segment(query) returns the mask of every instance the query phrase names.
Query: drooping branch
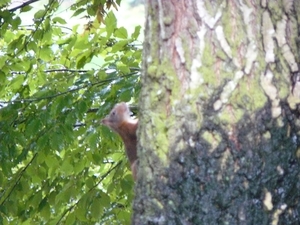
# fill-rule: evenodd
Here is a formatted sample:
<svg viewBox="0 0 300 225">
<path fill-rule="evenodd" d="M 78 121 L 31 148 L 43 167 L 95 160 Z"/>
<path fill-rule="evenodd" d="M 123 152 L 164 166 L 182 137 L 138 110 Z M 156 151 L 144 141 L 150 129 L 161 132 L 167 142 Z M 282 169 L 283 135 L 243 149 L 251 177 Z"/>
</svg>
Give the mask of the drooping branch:
<svg viewBox="0 0 300 225">
<path fill-rule="evenodd" d="M 17 7 L 11 8 L 8 10 L 11 12 L 13 12 L 19 9 L 29 5 L 36 2 L 41 1 L 39 0 L 30 0 L 26 2 L 25 2 L 20 5 L 16 6 Z"/>
<path fill-rule="evenodd" d="M 9 101 L 0 101 L 0 104 L 8 104 L 24 102 L 35 102 L 48 99 L 52 99 L 56 97 L 64 95 L 70 93 L 78 91 L 82 89 L 83 89 L 95 86 L 100 86 L 106 83 L 108 83 L 113 81 L 117 78 L 113 77 L 115 78 L 111 78 L 99 81 L 94 83 L 90 83 L 65 91 L 56 93 L 56 94 L 51 95 L 43 97 L 37 98 L 33 98 L 21 99 Z M 123 78 L 128 77 L 137 73 L 135 72 L 128 74 L 118 77 L 119 79 L 120 77 Z"/>
</svg>

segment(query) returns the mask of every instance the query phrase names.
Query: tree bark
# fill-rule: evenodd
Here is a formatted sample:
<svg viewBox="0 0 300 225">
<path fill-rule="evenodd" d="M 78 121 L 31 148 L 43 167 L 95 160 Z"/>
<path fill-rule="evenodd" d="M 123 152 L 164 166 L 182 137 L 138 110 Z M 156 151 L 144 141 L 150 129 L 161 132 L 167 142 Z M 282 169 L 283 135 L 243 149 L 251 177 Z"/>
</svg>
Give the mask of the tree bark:
<svg viewBox="0 0 300 225">
<path fill-rule="evenodd" d="M 300 97 L 299 48 L 300 1 L 230 1 L 188 0 L 155 1 L 149 0 L 146 3 L 146 20 L 142 83 L 138 139 L 139 159 L 138 179 L 135 190 L 133 224 L 292 224 L 298 224 L 300 212 L 300 119 Z"/>
</svg>

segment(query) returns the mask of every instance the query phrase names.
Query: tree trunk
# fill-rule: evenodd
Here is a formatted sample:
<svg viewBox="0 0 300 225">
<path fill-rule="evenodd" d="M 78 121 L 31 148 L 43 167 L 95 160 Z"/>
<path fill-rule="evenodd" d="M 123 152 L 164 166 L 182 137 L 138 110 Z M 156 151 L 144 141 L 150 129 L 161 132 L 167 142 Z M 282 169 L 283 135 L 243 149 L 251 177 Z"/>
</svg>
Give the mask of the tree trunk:
<svg viewBox="0 0 300 225">
<path fill-rule="evenodd" d="M 185 0 L 157 1 L 147 0 L 146 5 L 146 19 L 142 85 L 140 100 L 139 139 L 139 166 L 134 205 L 133 224 L 290 224 L 298 224 L 300 213 L 300 119 L 300 75 L 298 66 L 300 49 L 299 35 L 300 15 L 300 1 L 233 1 Z"/>
</svg>

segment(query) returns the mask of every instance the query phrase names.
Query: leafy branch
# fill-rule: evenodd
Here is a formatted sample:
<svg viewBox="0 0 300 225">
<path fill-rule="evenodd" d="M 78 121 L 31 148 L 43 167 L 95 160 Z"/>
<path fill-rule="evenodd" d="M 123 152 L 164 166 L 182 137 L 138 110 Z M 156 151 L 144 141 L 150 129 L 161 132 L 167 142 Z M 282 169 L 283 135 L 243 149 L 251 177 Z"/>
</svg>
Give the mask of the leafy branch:
<svg viewBox="0 0 300 225">
<path fill-rule="evenodd" d="M 52 69 L 42 71 L 45 73 L 59 72 L 63 72 L 78 73 L 86 73 L 90 71 L 88 70 L 82 70 L 68 69 L 64 68 L 62 69 Z M 11 71 L 10 74 L 27 74 L 26 72 L 18 71 Z"/>
<path fill-rule="evenodd" d="M 19 9 L 27 6 L 33 3 L 40 1 L 41 0 L 30 0 L 26 2 L 25 2 L 20 5 L 16 6 L 17 7 L 11 8 L 8 10 L 11 12 L 13 12 Z"/>
<path fill-rule="evenodd" d="M 0 206 L 3 206 L 6 201 L 10 196 L 20 181 L 20 180 L 22 177 L 24 173 L 32 162 L 33 162 L 37 155 L 37 153 L 35 153 L 32 158 L 20 172 L 18 175 L 17 179 L 14 183 L 14 184 L 10 189 L 2 201 L 0 198 L 1 202 L 0 200 Z M 5 192 L 4 193 L 5 195 Z"/>
<path fill-rule="evenodd" d="M 105 174 L 101 176 L 99 180 L 94 186 L 89 189 L 87 193 L 89 193 L 95 189 L 109 174 L 119 166 L 121 165 L 122 161 L 121 159 L 118 163 L 108 170 Z M 79 203 L 81 199 L 81 198 L 77 201 L 63 212 L 60 218 L 56 224 L 60 224 L 60 223 L 64 217 L 65 217 L 67 213 L 71 212 Z"/>
<path fill-rule="evenodd" d="M 63 95 L 81 90 L 87 88 L 95 86 L 100 86 L 104 84 L 108 83 L 120 78 L 124 78 L 129 77 L 133 75 L 137 74 L 137 72 L 132 72 L 134 73 L 131 73 L 124 75 L 118 77 L 110 78 L 93 83 L 89 83 L 76 88 L 71 89 L 63 92 L 59 92 L 56 94 L 51 95 L 43 97 L 37 98 L 20 99 L 16 100 L 8 101 L 0 101 L 0 104 L 10 104 L 28 102 L 35 102 L 48 99 L 52 99 Z"/>
</svg>

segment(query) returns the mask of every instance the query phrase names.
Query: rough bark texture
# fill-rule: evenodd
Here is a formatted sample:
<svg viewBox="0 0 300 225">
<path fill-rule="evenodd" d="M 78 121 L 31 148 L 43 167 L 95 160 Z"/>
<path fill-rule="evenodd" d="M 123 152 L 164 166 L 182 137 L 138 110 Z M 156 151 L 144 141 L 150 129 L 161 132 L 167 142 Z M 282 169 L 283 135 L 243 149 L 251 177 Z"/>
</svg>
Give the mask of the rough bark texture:
<svg viewBox="0 0 300 225">
<path fill-rule="evenodd" d="M 146 4 L 146 19 L 142 89 L 140 101 L 139 155 L 140 159 L 133 219 L 133 224 L 298 224 L 300 213 L 300 122 L 299 117 L 300 89 L 299 60 L 300 44 L 299 40 L 300 10 L 300 1 L 241 1 L 160 0 L 156 1 L 148 0 Z"/>
</svg>

